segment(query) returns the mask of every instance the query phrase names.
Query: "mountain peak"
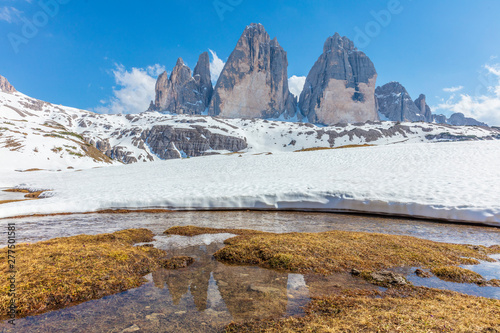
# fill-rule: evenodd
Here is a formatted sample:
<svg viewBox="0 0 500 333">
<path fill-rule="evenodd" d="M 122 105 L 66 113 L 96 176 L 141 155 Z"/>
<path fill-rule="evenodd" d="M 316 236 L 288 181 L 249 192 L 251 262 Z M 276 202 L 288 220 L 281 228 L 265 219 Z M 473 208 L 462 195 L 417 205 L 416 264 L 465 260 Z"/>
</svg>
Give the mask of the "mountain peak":
<svg viewBox="0 0 500 333">
<path fill-rule="evenodd" d="M 9 82 L 6 78 L 0 75 L 0 91 L 8 93 L 13 93 L 17 91 Z"/>
</svg>

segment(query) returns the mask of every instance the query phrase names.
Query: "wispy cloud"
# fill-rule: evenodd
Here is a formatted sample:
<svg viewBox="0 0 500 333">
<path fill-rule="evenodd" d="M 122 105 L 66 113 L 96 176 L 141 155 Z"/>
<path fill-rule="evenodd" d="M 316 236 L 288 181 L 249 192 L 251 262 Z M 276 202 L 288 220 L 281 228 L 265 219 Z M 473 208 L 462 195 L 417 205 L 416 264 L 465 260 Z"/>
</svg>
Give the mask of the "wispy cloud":
<svg viewBox="0 0 500 333">
<path fill-rule="evenodd" d="M 463 90 L 464 86 L 458 86 L 456 87 L 444 88 L 443 90 L 444 92 L 448 92 L 452 93 L 457 92 Z"/>
<path fill-rule="evenodd" d="M 210 68 L 211 80 L 213 84 L 214 85 L 215 85 L 224 67 L 225 63 L 225 62 L 220 59 L 217 55 L 215 51 L 209 49 L 210 52 L 212 56 L 212 59 L 210 63 Z"/>
<path fill-rule="evenodd" d="M 485 65 L 483 69 L 484 73 L 480 77 L 481 84 L 477 87 L 475 95 L 463 94 L 457 95 L 453 94 L 446 100 L 434 107 L 436 111 L 440 110 L 463 113 L 465 116 L 474 118 L 480 121 L 485 122 L 490 125 L 500 125 L 500 63 Z M 456 92 L 450 89 L 449 92 Z"/>
<path fill-rule="evenodd" d="M 156 79 L 158 75 L 165 71 L 164 67 L 157 64 L 143 68 L 132 68 L 129 72 L 123 65 L 115 64 L 115 68 L 112 72 L 117 86 L 113 87 L 113 95 L 110 99 L 100 101 L 102 105 L 94 108 L 94 111 L 101 113 L 117 113 L 126 114 L 143 112 L 147 110 L 151 101 L 155 99 L 155 89 Z"/>
<path fill-rule="evenodd" d="M 294 75 L 288 79 L 288 83 L 290 92 L 295 96 L 299 98 L 305 84 L 306 78 L 305 76 L 298 76 Z"/>
<path fill-rule="evenodd" d="M 23 12 L 19 10 L 14 7 L 0 7 L 0 21 L 4 21 L 8 23 L 16 23 L 19 19 L 22 13 Z"/>
</svg>

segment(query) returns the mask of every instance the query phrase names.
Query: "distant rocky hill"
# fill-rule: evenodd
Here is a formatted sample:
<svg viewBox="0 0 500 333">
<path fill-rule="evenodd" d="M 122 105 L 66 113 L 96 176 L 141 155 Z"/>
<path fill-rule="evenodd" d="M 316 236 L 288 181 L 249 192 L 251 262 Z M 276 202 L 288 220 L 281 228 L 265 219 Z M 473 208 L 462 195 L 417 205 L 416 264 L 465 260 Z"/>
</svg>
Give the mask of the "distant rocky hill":
<svg viewBox="0 0 500 333">
<path fill-rule="evenodd" d="M 448 118 L 443 115 L 434 115 L 426 102 L 426 97 L 423 93 L 414 102 L 402 83 L 396 82 L 391 82 L 376 88 L 375 94 L 377 101 L 379 115 L 381 120 L 396 121 L 427 122 L 460 126 L 489 126 L 486 124 L 478 121 L 472 118 L 466 118 L 462 113 L 456 113 Z"/>
</svg>

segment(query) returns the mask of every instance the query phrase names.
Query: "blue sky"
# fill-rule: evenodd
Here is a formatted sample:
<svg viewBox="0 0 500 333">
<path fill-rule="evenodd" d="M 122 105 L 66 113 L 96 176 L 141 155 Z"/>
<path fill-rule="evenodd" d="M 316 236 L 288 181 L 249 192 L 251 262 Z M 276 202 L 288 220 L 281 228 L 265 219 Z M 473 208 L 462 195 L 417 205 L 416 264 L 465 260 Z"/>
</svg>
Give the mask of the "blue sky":
<svg viewBox="0 0 500 333">
<path fill-rule="evenodd" d="M 130 1 L 48 0 L 0 0 L 0 75 L 6 76 L 16 88 L 27 95 L 54 103 L 105 112 L 139 110 L 151 94 L 150 89 L 156 75 L 165 67 L 170 72 L 179 56 L 193 68 L 200 53 L 211 49 L 225 62 L 246 25 L 253 22 L 262 23 L 272 38 L 276 36 L 288 55 L 288 75 L 306 76 L 321 53 L 324 41 L 336 32 L 353 39 L 372 60 L 379 74 L 378 85 L 399 80 L 415 100 L 420 93 L 426 93 L 430 106 L 439 107 L 439 114 L 459 111 L 500 126 L 500 19 L 500 0 L 448 0 L 434 1 L 426 0 L 342 1 L 326 0 L 304 1 L 281 0 L 269 1 L 253 0 Z M 23 34 L 23 26 L 38 20 L 37 31 Z M 51 9 L 58 8 L 49 15 L 42 14 L 43 4 Z M 375 16 L 381 13 L 392 13 L 379 22 Z M 362 40 L 358 37 L 363 33 L 369 37 Z"/>
</svg>

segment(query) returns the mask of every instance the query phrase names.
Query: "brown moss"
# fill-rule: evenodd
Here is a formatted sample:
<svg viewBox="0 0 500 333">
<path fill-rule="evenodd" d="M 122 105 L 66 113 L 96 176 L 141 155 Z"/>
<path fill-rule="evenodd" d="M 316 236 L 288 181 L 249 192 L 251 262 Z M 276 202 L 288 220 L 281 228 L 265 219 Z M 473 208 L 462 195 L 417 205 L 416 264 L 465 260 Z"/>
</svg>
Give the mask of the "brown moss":
<svg viewBox="0 0 500 333">
<path fill-rule="evenodd" d="M 416 287 L 403 287 L 397 289 L 391 288 L 385 293 L 361 291 L 350 291 L 341 295 L 334 295 L 327 297 L 313 299 L 306 309 L 306 316 L 300 318 L 272 319 L 242 323 L 232 323 L 226 327 L 226 332 L 486 332 L 499 332 L 500 324 L 500 301 L 489 299 L 464 295 L 452 292 Z"/>
<path fill-rule="evenodd" d="M 139 286 L 145 281 L 144 275 L 160 267 L 161 258 L 167 255 L 163 250 L 147 247 L 133 247 L 135 243 L 152 241 L 154 234 L 146 229 L 131 229 L 108 234 L 104 234 L 92 236 L 84 235 L 54 239 L 33 244 L 21 244 L 16 247 L 16 271 L 17 307 L 19 317 L 41 313 L 109 295 Z M 0 270 L 2 277 L 0 284 L 0 320 L 5 319 L 10 299 L 8 295 L 9 285 L 6 277 L 8 273 L 7 248 L 1 248 L 0 253 Z"/>
<path fill-rule="evenodd" d="M 319 233 L 293 233 L 285 234 L 261 233 L 253 234 L 246 231 L 244 235 L 226 240 L 224 248 L 215 253 L 217 260 L 238 264 L 258 265 L 262 267 L 286 270 L 305 273 L 311 272 L 325 274 L 342 271 L 349 271 L 353 269 L 374 271 L 387 268 L 400 267 L 431 267 L 467 264 L 473 262 L 468 258 L 479 259 L 489 261 L 494 261 L 486 255 L 492 249 L 481 246 L 476 250 L 465 245 L 449 244 L 435 242 L 412 237 L 358 232 L 334 231 Z M 224 232 L 239 234 L 239 230 L 220 229 Z M 211 232 L 205 228 L 202 233 Z M 186 235 L 193 234 L 186 231 Z M 219 229 L 211 229 L 215 232 Z"/>
</svg>

